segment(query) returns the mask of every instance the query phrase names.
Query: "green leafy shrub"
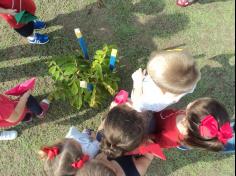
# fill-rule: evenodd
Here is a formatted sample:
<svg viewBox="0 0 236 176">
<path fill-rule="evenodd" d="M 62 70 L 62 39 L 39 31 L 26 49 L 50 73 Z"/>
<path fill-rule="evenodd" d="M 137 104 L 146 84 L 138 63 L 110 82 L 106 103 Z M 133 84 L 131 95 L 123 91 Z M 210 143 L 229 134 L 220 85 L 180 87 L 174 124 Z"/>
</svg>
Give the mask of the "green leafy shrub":
<svg viewBox="0 0 236 176">
<path fill-rule="evenodd" d="M 78 109 L 87 104 L 91 107 L 97 107 L 107 100 L 110 95 L 114 96 L 118 89 L 118 83 L 120 80 L 116 72 L 109 69 L 109 61 L 111 53 L 112 47 L 105 45 L 102 50 L 97 50 L 94 57 L 91 61 L 84 59 L 81 53 L 76 54 L 72 55 L 58 56 L 52 59 L 52 61 L 48 62 L 49 72 L 52 78 L 55 82 L 55 86 L 54 90 L 50 95 L 50 99 L 54 99 L 58 100 L 69 101 L 72 106 Z M 93 90 L 82 87 L 84 81 L 88 83 L 93 86 Z"/>
</svg>

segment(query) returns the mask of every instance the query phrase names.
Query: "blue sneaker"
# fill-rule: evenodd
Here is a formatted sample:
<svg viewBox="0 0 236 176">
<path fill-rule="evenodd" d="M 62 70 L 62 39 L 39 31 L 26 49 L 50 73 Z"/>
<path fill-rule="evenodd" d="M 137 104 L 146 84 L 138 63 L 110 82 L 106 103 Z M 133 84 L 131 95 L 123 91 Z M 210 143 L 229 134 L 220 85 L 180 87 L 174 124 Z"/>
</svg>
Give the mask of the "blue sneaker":
<svg viewBox="0 0 236 176">
<path fill-rule="evenodd" d="M 41 34 L 37 33 L 35 33 L 33 37 L 27 37 L 29 43 L 34 44 L 47 44 L 45 43 L 49 42 L 49 37 L 46 35 Z"/>
<path fill-rule="evenodd" d="M 34 29 L 37 30 L 43 29 L 46 28 L 46 23 L 42 21 L 36 20 L 34 20 Z"/>
<path fill-rule="evenodd" d="M 175 147 L 178 148 L 179 150 L 188 151 L 186 150 L 191 150 L 191 149 L 185 146 L 177 146 L 179 147 Z"/>
</svg>

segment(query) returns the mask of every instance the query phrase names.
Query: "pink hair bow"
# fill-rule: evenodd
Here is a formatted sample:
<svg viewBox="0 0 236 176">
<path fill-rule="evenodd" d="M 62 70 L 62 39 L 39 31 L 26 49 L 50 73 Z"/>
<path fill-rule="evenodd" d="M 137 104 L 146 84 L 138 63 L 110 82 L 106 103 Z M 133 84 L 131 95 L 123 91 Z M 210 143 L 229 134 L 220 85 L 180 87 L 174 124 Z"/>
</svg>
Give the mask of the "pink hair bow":
<svg viewBox="0 0 236 176">
<path fill-rule="evenodd" d="M 89 156 L 87 155 L 83 155 L 81 159 L 77 161 L 72 163 L 72 167 L 79 169 L 83 167 L 84 163 L 89 160 Z"/>
<path fill-rule="evenodd" d="M 219 129 L 218 124 L 218 123 L 215 118 L 211 115 L 207 115 L 204 119 L 201 120 L 201 124 L 199 126 L 199 130 L 200 134 L 202 137 L 211 138 L 217 137 L 219 141 L 220 141 L 224 144 L 226 144 L 229 139 L 232 138 L 233 134 L 232 133 L 232 129 L 229 122 L 224 123 Z"/>
<path fill-rule="evenodd" d="M 124 90 L 121 90 L 115 97 L 114 101 L 116 102 L 114 103 L 121 104 L 126 103 L 128 99 L 128 92 Z"/>
<path fill-rule="evenodd" d="M 59 149 L 56 147 L 45 147 L 41 150 L 44 152 L 45 152 L 50 160 L 54 159 L 56 155 L 57 156 L 59 153 Z"/>
</svg>

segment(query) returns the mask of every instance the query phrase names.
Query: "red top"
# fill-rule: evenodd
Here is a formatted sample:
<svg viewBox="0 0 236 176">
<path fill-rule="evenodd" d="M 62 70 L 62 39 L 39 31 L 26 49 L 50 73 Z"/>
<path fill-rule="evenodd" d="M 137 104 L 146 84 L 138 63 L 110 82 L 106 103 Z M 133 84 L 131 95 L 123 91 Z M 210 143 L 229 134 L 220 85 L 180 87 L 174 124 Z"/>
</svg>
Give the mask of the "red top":
<svg viewBox="0 0 236 176">
<path fill-rule="evenodd" d="M 16 9 L 18 13 L 19 12 L 25 10 L 30 13 L 34 15 L 36 10 L 36 8 L 35 4 L 33 0 L 0 0 L 0 7 L 6 9 Z M 6 14 L 0 14 L 0 16 L 8 22 L 11 27 L 17 29 L 22 27 L 26 24 L 21 24 L 17 23 L 14 17 L 15 16 L 13 16 Z"/>
<path fill-rule="evenodd" d="M 22 121 L 25 116 L 25 115 L 27 111 L 27 109 L 25 109 L 23 113 L 16 122 L 13 123 L 11 122 L 6 121 L 6 119 L 8 119 L 14 110 L 18 102 L 10 99 L 7 97 L 1 94 L 0 95 L 0 128 L 6 128 L 17 125 L 20 121 Z"/>
<path fill-rule="evenodd" d="M 183 138 L 183 137 L 180 133 L 176 125 L 176 117 L 184 112 L 181 111 L 168 109 L 169 110 L 164 110 L 160 112 L 156 112 L 154 115 L 154 116 L 156 123 L 155 130 L 156 128 L 154 136 L 155 140 L 155 142 L 159 144 L 161 148 L 174 148 L 181 145 L 180 143 Z"/>
</svg>

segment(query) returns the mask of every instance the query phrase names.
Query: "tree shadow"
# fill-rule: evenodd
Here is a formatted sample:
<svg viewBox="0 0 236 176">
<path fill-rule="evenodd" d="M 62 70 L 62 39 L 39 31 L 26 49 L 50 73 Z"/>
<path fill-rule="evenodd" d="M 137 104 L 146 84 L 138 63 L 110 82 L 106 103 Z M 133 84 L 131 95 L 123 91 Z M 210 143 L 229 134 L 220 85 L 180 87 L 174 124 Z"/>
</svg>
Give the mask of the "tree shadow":
<svg viewBox="0 0 236 176">
<path fill-rule="evenodd" d="M 227 2 L 231 0 L 198 0 L 197 3 L 204 4 L 212 3 L 217 2 Z"/>
<path fill-rule="evenodd" d="M 200 63 L 204 62 L 205 64 L 201 66 L 201 79 L 198 84 L 195 90 L 192 94 L 189 94 L 182 99 L 181 100 L 178 104 L 172 106 L 174 107 L 181 108 L 185 107 L 188 103 L 200 97 L 209 97 L 209 96 L 216 99 L 222 103 L 226 108 L 230 114 L 230 116 L 232 116 L 234 109 L 235 101 L 234 96 L 235 98 L 235 70 L 234 63 L 230 63 L 235 55 L 235 53 L 230 53 L 226 54 L 220 54 L 207 59 L 205 58 L 197 58 L 196 60 Z"/>
<path fill-rule="evenodd" d="M 0 68 L 0 78 L 1 82 L 9 81 L 14 80 L 19 80 L 20 78 L 31 77 L 40 76 L 44 76 L 48 75 L 48 73 L 44 71 L 47 70 L 47 66 L 46 61 L 48 61 L 51 59 L 47 59 L 43 62 L 39 60 L 35 61 L 29 63 L 16 66 L 12 67 L 6 67 Z"/>
</svg>

